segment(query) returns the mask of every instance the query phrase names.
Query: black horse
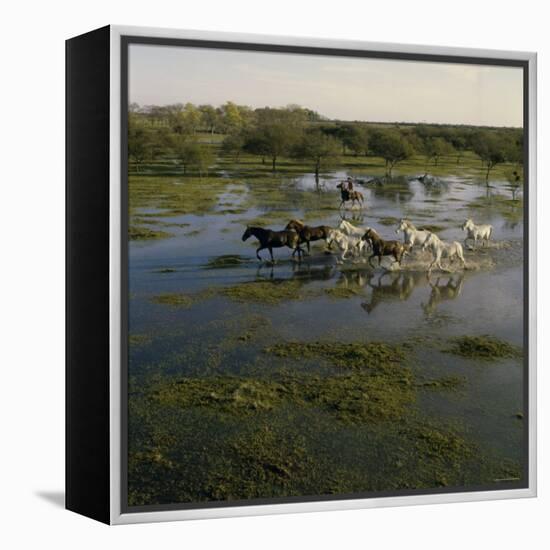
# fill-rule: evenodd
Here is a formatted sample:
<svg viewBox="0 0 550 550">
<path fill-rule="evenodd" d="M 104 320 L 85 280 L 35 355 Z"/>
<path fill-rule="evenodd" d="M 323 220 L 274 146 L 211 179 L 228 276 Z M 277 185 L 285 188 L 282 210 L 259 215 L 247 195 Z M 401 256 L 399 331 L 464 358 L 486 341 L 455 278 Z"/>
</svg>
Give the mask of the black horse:
<svg viewBox="0 0 550 550">
<path fill-rule="evenodd" d="M 273 252 L 273 248 L 289 247 L 293 249 L 292 257 L 297 251 L 299 260 L 304 251 L 300 248 L 300 237 L 295 231 L 287 230 L 279 231 L 275 231 L 258 227 L 247 227 L 241 239 L 245 242 L 250 236 L 254 236 L 258 240 L 260 244 L 256 251 L 257 258 L 261 261 L 262 259 L 259 254 L 259 251 L 267 248 L 269 250 L 272 262 L 274 262 Z"/>
</svg>

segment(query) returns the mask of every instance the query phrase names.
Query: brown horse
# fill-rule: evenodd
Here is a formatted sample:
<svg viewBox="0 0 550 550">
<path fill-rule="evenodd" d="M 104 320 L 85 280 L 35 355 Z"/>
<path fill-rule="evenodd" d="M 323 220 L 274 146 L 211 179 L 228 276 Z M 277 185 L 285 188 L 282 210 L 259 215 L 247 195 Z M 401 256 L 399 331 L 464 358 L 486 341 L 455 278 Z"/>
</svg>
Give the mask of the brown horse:
<svg viewBox="0 0 550 550">
<path fill-rule="evenodd" d="M 328 240 L 329 233 L 332 228 L 324 225 L 312 227 L 306 225 L 299 220 L 293 219 L 285 227 L 286 230 L 293 230 L 297 232 L 300 238 L 300 244 L 306 243 L 308 252 L 310 252 L 310 242 L 320 240 Z"/>
<path fill-rule="evenodd" d="M 256 251 L 257 258 L 262 261 L 258 251 L 268 248 L 272 262 L 274 262 L 273 252 L 273 248 L 289 247 L 293 249 L 292 257 L 297 251 L 299 260 L 304 251 L 300 248 L 300 238 L 297 232 L 288 230 L 279 231 L 275 231 L 258 227 L 247 227 L 241 239 L 245 242 L 249 237 L 253 236 L 259 241 L 260 245 Z"/>
<path fill-rule="evenodd" d="M 355 204 L 356 200 L 361 207 L 363 206 L 364 198 L 362 193 L 358 191 L 352 190 L 346 187 L 346 182 L 342 180 L 337 186 L 338 189 L 340 189 L 341 197 L 341 202 L 338 208 L 341 208 L 347 202 L 351 200 L 352 202 L 352 209 Z"/>
<path fill-rule="evenodd" d="M 382 256 L 393 256 L 394 260 L 393 263 L 398 262 L 400 266 L 404 255 L 410 251 L 410 245 L 407 245 L 395 240 L 384 241 L 374 229 L 369 228 L 362 237 L 362 240 L 367 241 L 372 248 L 373 252 L 368 260 L 370 265 L 372 266 L 372 258 L 378 257 L 379 261 L 379 265 L 381 265 Z"/>
</svg>

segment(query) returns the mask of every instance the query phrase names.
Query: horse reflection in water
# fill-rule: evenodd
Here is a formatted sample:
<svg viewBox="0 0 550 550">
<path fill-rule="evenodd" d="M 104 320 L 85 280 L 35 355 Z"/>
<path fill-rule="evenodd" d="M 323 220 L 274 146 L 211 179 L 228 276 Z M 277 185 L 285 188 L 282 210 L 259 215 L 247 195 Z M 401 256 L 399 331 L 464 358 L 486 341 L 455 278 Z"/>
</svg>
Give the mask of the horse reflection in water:
<svg viewBox="0 0 550 550">
<path fill-rule="evenodd" d="M 339 214 L 341 220 L 354 222 L 358 225 L 362 225 L 365 221 L 365 217 L 362 210 L 353 210 L 351 211 L 341 210 Z"/>
<path fill-rule="evenodd" d="M 413 272 L 408 273 L 404 272 L 386 272 L 378 277 L 377 282 L 373 284 L 374 275 L 372 274 L 367 284 L 372 290 L 370 300 L 362 303 L 361 306 L 369 315 L 380 303 L 391 301 L 407 301 L 411 296 L 416 287 L 426 283 L 426 279 L 425 274 Z"/>
<path fill-rule="evenodd" d="M 431 291 L 429 299 L 427 303 L 422 303 L 421 305 L 426 315 L 430 315 L 434 313 L 439 305 L 443 302 L 457 299 L 462 293 L 464 281 L 464 274 L 459 274 L 456 276 L 451 276 L 447 278 L 447 282 L 440 284 L 442 277 L 437 277 L 434 284 L 431 279 L 427 279 L 431 287 Z"/>
<path fill-rule="evenodd" d="M 304 264 L 294 263 L 290 266 L 291 270 L 290 276 L 286 279 L 301 280 L 305 284 L 311 281 L 326 281 L 332 279 L 336 268 L 335 268 L 334 264 L 327 264 L 320 266 L 313 266 L 309 264 Z M 275 280 L 275 270 L 273 264 L 259 264 L 256 271 L 256 280 L 264 280 L 267 278 L 271 280 Z"/>
</svg>

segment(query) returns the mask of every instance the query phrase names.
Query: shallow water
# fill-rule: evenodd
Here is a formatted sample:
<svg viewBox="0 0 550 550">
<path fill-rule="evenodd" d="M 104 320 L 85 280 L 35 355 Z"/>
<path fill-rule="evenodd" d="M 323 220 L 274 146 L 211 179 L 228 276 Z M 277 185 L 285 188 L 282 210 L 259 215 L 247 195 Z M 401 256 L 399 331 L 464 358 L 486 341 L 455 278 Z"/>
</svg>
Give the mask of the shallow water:
<svg viewBox="0 0 550 550">
<path fill-rule="evenodd" d="M 169 228 L 175 237 L 147 242 L 130 242 L 129 251 L 130 311 L 129 316 L 130 334 L 149 336 L 148 345 L 130 345 L 130 376 L 146 385 L 150 376 L 205 376 L 219 373 L 269 375 L 270 361 L 262 351 L 266 345 L 284 341 L 395 342 L 415 340 L 413 368 L 419 376 L 440 377 L 452 375 L 466 377 L 466 386 L 458 394 L 422 393 L 415 406 L 429 419 L 459 421 L 465 432 L 485 450 L 503 459 L 522 460 L 523 426 L 516 413 L 523 410 L 523 373 L 521 360 L 505 359 L 491 362 L 454 356 L 444 351 L 445 344 L 454 336 L 487 334 L 519 346 L 523 344 L 523 224 L 520 209 L 500 204 L 497 197 L 480 206 L 471 204 L 486 196 L 507 195 L 500 182 L 493 181 L 491 191 L 461 175 L 439 178 L 436 184 L 426 185 L 413 178 L 400 180 L 391 186 L 355 185 L 365 195 L 365 208 L 338 210 L 339 196 L 335 185 L 348 174 L 340 171 L 321 177 L 318 183 L 312 175 L 278 179 L 278 191 L 268 207 L 261 207 L 262 184 L 241 178 L 234 182 L 227 173 L 228 187 L 218 198 L 218 205 L 210 214 L 163 217 L 161 222 L 190 225 Z M 248 220 L 266 219 L 265 227 L 281 230 L 286 222 L 277 218 L 277 210 L 313 224 L 336 226 L 344 218 L 375 229 L 386 239 L 398 239 L 392 218 L 408 217 L 418 228 L 425 224 L 439 226 L 438 233 L 443 240 L 464 240 L 460 225 L 470 216 L 476 222 L 494 225 L 493 246 L 465 252 L 470 270 L 427 274 L 418 267 L 418 252 L 404 260 L 401 271 L 372 270 L 364 261 L 337 265 L 335 255 L 325 254 L 323 243 L 312 243 L 312 253 L 301 262 L 291 261 L 289 249 L 275 249 L 276 265 L 256 261 L 254 239 L 240 240 Z M 168 293 L 192 293 L 259 280 L 268 281 L 297 281 L 308 297 L 269 304 L 252 301 L 236 302 L 215 293 L 183 309 L 153 302 L 153 297 Z M 270 325 L 268 332 L 261 331 L 247 345 L 235 345 L 234 338 L 256 324 L 258 317 Z M 223 255 L 238 255 L 240 264 L 208 269 L 210 262 Z M 351 289 L 350 297 L 332 297 L 326 289 Z M 322 370 L 322 366 L 306 362 L 294 365 L 296 370 Z M 338 437 L 350 444 L 351 433 L 342 431 Z M 153 214 L 159 211 L 148 207 L 135 212 Z M 338 457 L 339 449 L 332 446 L 333 459 Z"/>
</svg>

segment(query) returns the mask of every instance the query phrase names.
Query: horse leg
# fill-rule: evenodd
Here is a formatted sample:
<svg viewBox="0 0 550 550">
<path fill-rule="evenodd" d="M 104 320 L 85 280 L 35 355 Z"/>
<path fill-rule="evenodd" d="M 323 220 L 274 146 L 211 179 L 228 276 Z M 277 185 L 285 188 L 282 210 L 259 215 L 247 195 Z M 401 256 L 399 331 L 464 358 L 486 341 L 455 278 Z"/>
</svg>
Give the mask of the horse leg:
<svg viewBox="0 0 550 550">
<path fill-rule="evenodd" d="M 262 259 L 259 254 L 259 250 L 260 251 L 266 248 L 265 246 L 261 246 L 257 248 L 256 255 L 259 261 L 262 261 Z"/>
<path fill-rule="evenodd" d="M 273 253 L 271 245 L 268 249 L 270 253 L 271 261 L 273 264 L 274 262 L 274 260 Z"/>
<path fill-rule="evenodd" d="M 435 265 L 441 270 L 443 270 L 441 263 L 442 255 L 441 250 L 436 256 L 436 260 Z"/>
<path fill-rule="evenodd" d="M 436 265 L 441 271 L 445 271 L 444 270 L 441 263 L 442 255 L 441 251 L 438 255 L 437 253 L 436 261 Z"/>
<path fill-rule="evenodd" d="M 306 242 L 307 246 L 308 254 L 310 253 L 310 242 L 308 239 Z"/>
<path fill-rule="evenodd" d="M 433 259 L 428 268 L 428 273 L 431 273 L 432 270 L 435 264 L 436 265 L 438 263 L 439 259 L 440 258 L 436 255 Z"/>
</svg>

